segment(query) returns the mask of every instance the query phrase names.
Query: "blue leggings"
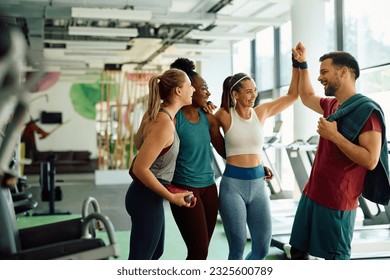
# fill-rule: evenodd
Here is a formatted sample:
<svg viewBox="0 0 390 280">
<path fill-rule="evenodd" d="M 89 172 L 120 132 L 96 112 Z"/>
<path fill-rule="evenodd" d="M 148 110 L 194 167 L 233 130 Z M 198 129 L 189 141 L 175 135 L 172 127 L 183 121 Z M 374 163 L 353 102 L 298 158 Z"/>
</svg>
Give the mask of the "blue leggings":
<svg viewBox="0 0 390 280">
<path fill-rule="evenodd" d="M 229 246 L 229 260 L 242 260 L 247 240 L 247 232 L 246 225 L 248 224 L 249 231 L 251 236 L 251 251 L 245 258 L 249 260 L 261 260 L 265 258 L 269 251 L 272 235 L 272 228 L 269 197 L 264 184 L 264 170 L 262 165 L 252 168 L 244 168 L 228 165 L 227 163 L 225 171 L 220 184 L 220 192 L 219 196 L 220 202 L 220 213 L 227 238 Z"/>
<path fill-rule="evenodd" d="M 125 200 L 126 209 L 131 218 L 132 225 L 130 239 L 130 245 L 129 260 L 157 260 L 162 256 L 164 249 L 164 244 L 165 220 L 163 204 L 163 198 L 145 186 L 142 185 L 133 181 L 128 189 Z"/>
</svg>

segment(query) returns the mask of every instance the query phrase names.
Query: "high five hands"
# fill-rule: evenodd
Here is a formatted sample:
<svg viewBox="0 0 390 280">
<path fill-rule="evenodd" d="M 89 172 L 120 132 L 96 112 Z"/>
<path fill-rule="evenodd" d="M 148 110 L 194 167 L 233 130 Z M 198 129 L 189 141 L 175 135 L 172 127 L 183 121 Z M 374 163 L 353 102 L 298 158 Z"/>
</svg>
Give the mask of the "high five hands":
<svg viewBox="0 0 390 280">
<path fill-rule="evenodd" d="M 301 63 L 304 62 L 306 62 L 306 49 L 302 43 L 300 41 L 296 46 L 295 48 L 292 48 L 292 52 L 294 59 Z"/>
</svg>

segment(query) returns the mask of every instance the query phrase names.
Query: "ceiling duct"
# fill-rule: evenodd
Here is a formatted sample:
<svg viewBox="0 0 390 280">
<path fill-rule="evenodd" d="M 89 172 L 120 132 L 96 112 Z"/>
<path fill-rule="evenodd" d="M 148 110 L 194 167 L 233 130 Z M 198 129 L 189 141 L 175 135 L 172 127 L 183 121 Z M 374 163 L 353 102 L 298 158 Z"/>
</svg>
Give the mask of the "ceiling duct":
<svg viewBox="0 0 390 280">
<path fill-rule="evenodd" d="M 188 26 L 187 28 L 180 30 L 177 31 L 168 38 L 164 40 L 164 41 L 161 47 L 144 61 L 138 64 L 136 68 L 136 70 L 140 70 L 141 69 L 159 55 L 161 54 L 167 49 L 175 43 L 179 43 L 181 39 L 183 41 L 187 34 L 191 32 L 192 30 L 198 28 L 193 26 Z M 217 12 L 233 2 L 233 0 L 221 0 L 212 7 L 206 11 L 207 14 L 211 14 L 212 15 L 217 13 Z M 212 23 L 207 27 L 205 27 L 206 29 L 211 27 L 214 26 Z"/>
<path fill-rule="evenodd" d="M 198 50 L 180 51 L 184 53 L 195 53 L 202 54 L 210 48 L 210 52 L 222 51 L 212 49 L 213 46 L 231 47 L 226 41 L 252 37 L 252 34 L 269 25 L 277 26 L 289 19 L 281 15 L 289 15 L 290 0 L 158 0 L 90 0 L 86 1 L 74 0 L 3 0 L 0 4 L 0 21 L 5 21 L 1 16 L 12 19 L 14 23 L 23 30 L 35 60 L 30 64 L 38 64 L 42 56 L 47 60 L 74 60 L 78 59 L 89 68 L 97 64 L 97 60 L 110 62 L 110 56 L 115 57 L 115 63 L 120 60 L 123 64 L 130 62 L 136 67 L 144 69 L 147 64 L 158 64 L 163 53 L 173 53 L 167 49 L 174 45 L 183 44 L 199 45 Z M 70 57 L 76 50 L 81 50 L 86 53 L 98 50 L 107 50 L 107 54 L 100 59 L 88 55 Z M 211 33 L 206 37 L 205 31 L 224 33 Z M 171 49 L 177 51 L 180 47 Z M 225 35 L 237 31 L 232 35 Z"/>
</svg>

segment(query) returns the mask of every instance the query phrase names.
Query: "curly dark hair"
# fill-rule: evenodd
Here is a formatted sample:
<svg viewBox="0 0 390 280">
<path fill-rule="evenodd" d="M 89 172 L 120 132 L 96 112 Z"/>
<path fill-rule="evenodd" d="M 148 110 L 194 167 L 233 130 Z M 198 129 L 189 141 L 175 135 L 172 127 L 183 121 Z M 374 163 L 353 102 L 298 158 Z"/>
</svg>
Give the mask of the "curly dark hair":
<svg viewBox="0 0 390 280">
<path fill-rule="evenodd" d="M 195 70 L 195 63 L 189 59 L 180 57 L 181 58 L 177 58 L 170 66 L 171 70 L 173 68 L 179 69 L 183 71 L 187 74 L 191 81 L 192 83 L 195 77 L 199 75 Z"/>
</svg>

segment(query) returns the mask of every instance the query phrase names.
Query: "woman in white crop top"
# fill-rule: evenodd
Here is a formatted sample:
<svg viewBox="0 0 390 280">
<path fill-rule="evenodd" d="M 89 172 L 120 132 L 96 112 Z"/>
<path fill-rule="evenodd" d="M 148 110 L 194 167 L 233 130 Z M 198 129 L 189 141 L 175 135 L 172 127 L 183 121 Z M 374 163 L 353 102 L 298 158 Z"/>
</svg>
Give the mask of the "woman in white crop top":
<svg viewBox="0 0 390 280">
<path fill-rule="evenodd" d="M 271 101 L 254 107 L 257 94 L 256 84 L 250 76 L 244 73 L 238 73 L 225 79 L 223 86 L 222 101 L 221 108 L 217 111 L 216 116 L 220 123 L 225 135 L 226 157 L 226 167 L 220 185 L 219 197 L 220 201 L 220 212 L 229 246 L 229 259 L 243 259 L 247 236 L 246 229 L 246 223 L 250 232 L 252 244 L 251 252 L 247 255 L 245 259 L 264 259 L 268 253 L 272 235 L 271 217 L 268 194 L 264 182 L 264 169 L 261 156 L 264 139 L 263 125 L 268 117 L 274 116 L 295 103 L 298 99 L 298 88 L 299 68 L 293 68 L 292 78 L 289 89 L 287 94 Z"/>
</svg>

